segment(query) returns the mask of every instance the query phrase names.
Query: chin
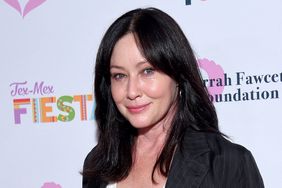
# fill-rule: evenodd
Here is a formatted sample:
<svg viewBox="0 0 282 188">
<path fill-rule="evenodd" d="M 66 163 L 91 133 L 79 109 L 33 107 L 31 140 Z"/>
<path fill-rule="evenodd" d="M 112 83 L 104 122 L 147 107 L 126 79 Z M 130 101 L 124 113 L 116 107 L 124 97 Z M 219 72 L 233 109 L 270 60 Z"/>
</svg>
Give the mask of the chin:
<svg viewBox="0 0 282 188">
<path fill-rule="evenodd" d="M 150 127 L 150 123 L 149 123 L 145 121 L 129 121 L 133 127 L 137 129 L 141 129 Z"/>
</svg>

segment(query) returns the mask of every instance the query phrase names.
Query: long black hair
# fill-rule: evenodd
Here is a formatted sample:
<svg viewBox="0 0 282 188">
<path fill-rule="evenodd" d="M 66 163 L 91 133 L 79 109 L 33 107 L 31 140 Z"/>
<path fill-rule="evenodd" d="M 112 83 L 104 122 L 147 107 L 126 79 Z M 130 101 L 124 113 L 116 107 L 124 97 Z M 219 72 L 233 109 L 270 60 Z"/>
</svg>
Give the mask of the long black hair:
<svg viewBox="0 0 282 188">
<path fill-rule="evenodd" d="M 83 177 L 96 178 L 108 182 L 117 182 L 127 177 L 132 167 L 132 152 L 137 131 L 119 112 L 114 102 L 111 94 L 110 69 L 110 61 L 114 46 L 120 38 L 129 33 L 133 34 L 139 49 L 143 56 L 156 68 L 171 77 L 178 84 L 179 92 L 177 99 L 176 113 L 172 121 L 172 125 L 161 153 L 156 162 L 152 174 L 152 180 L 155 169 L 159 169 L 162 175 L 167 177 L 170 165 L 176 146 L 181 148 L 184 133 L 189 127 L 197 131 L 207 131 L 219 133 L 218 126 L 218 121 L 215 109 L 212 103 L 209 99 L 207 90 L 204 85 L 197 64 L 193 51 L 187 39 L 178 24 L 169 15 L 158 9 L 154 8 L 147 8 L 145 9 L 137 9 L 127 12 L 116 20 L 109 28 L 106 32 L 102 40 L 97 54 L 95 72 L 95 94 L 96 106 L 95 115 L 99 133 L 97 146 L 91 153 L 91 157 L 89 162 L 85 167 L 83 173 Z"/>
</svg>

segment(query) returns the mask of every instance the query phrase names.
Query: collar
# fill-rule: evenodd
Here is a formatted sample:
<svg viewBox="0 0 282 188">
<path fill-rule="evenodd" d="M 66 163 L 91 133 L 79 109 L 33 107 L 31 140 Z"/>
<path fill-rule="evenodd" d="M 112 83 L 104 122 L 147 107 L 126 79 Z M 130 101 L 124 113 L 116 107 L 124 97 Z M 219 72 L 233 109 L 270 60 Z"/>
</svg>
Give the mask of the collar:
<svg viewBox="0 0 282 188">
<path fill-rule="evenodd" d="M 206 133 L 198 132 L 188 129 L 185 134 L 183 141 L 182 148 L 178 147 L 175 152 L 169 173 L 165 188 L 198 188 L 208 171 L 210 165 L 209 154 L 211 150 L 207 141 L 206 137 Z M 106 188 L 107 184 L 108 183 L 99 181 L 97 182 L 93 182 L 88 187 Z"/>
<path fill-rule="evenodd" d="M 209 156 L 211 150 L 208 144 L 206 137 L 206 133 L 198 132 L 190 130 L 187 130 L 184 137 L 182 147 L 178 147 L 173 158 L 170 171 L 167 179 L 166 188 L 195 188 L 200 186 L 200 184 L 209 170 L 210 163 Z"/>
</svg>

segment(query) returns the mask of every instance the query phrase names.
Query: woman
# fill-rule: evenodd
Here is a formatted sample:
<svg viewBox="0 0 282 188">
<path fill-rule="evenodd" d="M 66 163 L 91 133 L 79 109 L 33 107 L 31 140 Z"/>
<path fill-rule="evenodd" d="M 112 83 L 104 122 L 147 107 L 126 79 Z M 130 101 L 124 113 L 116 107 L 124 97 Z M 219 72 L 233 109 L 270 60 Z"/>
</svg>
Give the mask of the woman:
<svg viewBox="0 0 282 188">
<path fill-rule="evenodd" d="M 220 187 L 225 188 L 240 187 L 257 188 L 264 187 L 263 182 L 255 162 L 250 152 L 243 147 L 232 143 L 224 138 L 218 129 L 218 121 L 214 106 L 209 99 L 207 91 L 203 84 L 195 57 L 187 39 L 178 25 L 170 16 L 160 10 L 153 8 L 133 10 L 123 15 L 112 24 L 102 39 L 97 56 L 95 74 L 96 119 L 99 133 L 98 144 L 88 155 L 84 163 L 83 176 L 83 188 L 107 188 L 111 187 L 126 188 L 177 188 L 198 187 L 205 188 Z"/>
</svg>

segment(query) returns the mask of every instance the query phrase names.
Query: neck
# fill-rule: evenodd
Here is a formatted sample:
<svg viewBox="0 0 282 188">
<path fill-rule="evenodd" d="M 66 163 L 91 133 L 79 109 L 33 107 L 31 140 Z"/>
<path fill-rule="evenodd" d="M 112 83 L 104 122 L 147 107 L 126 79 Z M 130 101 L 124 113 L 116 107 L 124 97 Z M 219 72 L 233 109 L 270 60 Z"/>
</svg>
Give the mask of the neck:
<svg viewBox="0 0 282 188">
<path fill-rule="evenodd" d="M 146 150 L 150 151 L 154 150 L 158 149 L 157 150 L 162 148 L 165 142 L 165 141 L 168 131 L 167 129 L 161 126 L 160 126 L 147 130 L 142 130 L 138 132 L 138 135 L 136 141 L 136 145 L 137 151 L 140 150 Z"/>
<path fill-rule="evenodd" d="M 149 163 L 153 163 L 149 166 L 151 167 L 153 165 L 160 154 L 164 146 L 166 139 L 167 134 L 168 130 L 161 128 L 155 128 L 154 126 L 154 130 L 151 130 L 143 132 L 139 132 L 138 136 L 137 136 L 134 148 L 133 156 L 135 165 L 139 163 L 144 164 L 142 163 L 146 164 L 148 163 L 143 161 L 152 161 Z"/>
<path fill-rule="evenodd" d="M 164 145 L 171 126 L 173 115 L 174 117 L 174 108 L 171 108 L 163 119 L 157 123 L 155 125 L 144 128 L 138 130 L 138 135 L 137 135 L 135 148 L 137 153 L 140 151 L 141 152 L 154 153 L 159 153 L 162 149 Z"/>
</svg>

